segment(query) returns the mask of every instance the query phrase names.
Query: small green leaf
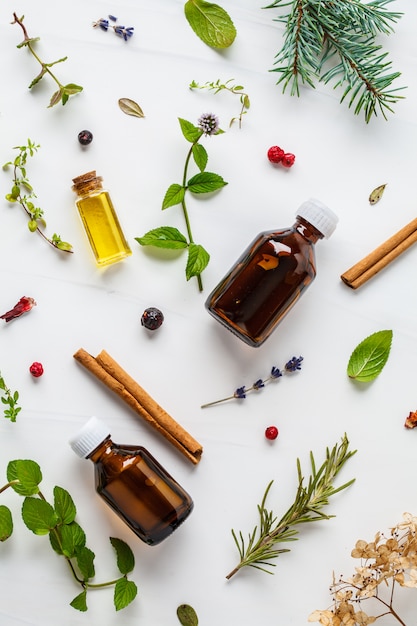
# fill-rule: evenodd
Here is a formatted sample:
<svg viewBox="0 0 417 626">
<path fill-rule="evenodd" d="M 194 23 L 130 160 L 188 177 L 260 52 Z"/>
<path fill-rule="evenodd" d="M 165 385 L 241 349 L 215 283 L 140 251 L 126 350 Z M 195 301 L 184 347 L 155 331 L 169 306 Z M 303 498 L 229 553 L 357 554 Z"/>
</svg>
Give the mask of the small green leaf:
<svg viewBox="0 0 417 626">
<path fill-rule="evenodd" d="M 347 375 L 351 378 L 361 382 L 368 382 L 374 379 L 380 374 L 388 359 L 391 347 L 393 334 L 392 330 L 383 330 L 372 334 L 365 339 L 355 348 L 350 357 L 347 368 Z"/>
<path fill-rule="evenodd" d="M 371 193 L 369 197 L 369 201 L 372 205 L 377 203 L 382 197 L 386 186 L 386 183 L 375 188 Z"/>
<path fill-rule="evenodd" d="M 60 102 L 62 98 L 64 93 L 63 88 L 61 88 L 55 92 L 54 93 L 51 98 L 49 103 L 48 108 L 51 108 Z"/>
<path fill-rule="evenodd" d="M 132 581 L 130 581 L 124 577 L 122 577 L 116 582 L 114 592 L 114 605 L 117 611 L 122 609 L 129 605 L 137 596 L 137 588 L 136 584 Z"/>
<path fill-rule="evenodd" d="M 85 588 L 79 595 L 74 598 L 70 604 L 73 608 L 82 612 L 86 612 L 88 607 L 87 606 L 86 598 L 87 594 L 87 590 Z"/>
<path fill-rule="evenodd" d="M 201 143 L 197 143 L 192 146 L 192 151 L 195 163 L 202 173 L 205 169 L 208 161 L 208 155 L 206 149 Z"/>
<path fill-rule="evenodd" d="M 86 581 L 94 577 L 95 575 L 95 570 L 94 563 L 95 555 L 93 551 L 85 546 L 76 549 L 76 554 L 77 564 L 81 573 Z"/>
<path fill-rule="evenodd" d="M 116 552 L 117 561 L 117 565 L 119 570 L 123 575 L 127 574 L 133 570 L 135 565 L 135 560 L 134 555 L 131 549 L 127 543 L 122 540 L 117 538 L 111 537 L 110 540 L 111 543 Z"/>
<path fill-rule="evenodd" d="M 128 98 L 119 98 L 118 103 L 120 108 L 125 114 L 133 116 L 140 118 L 145 118 L 143 111 L 139 105 L 134 101 Z"/>
<path fill-rule="evenodd" d="M 182 249 L 187 247 L 188 243 L 186 239 L 179 230 L 173 227 L 163 226 L 150 230 L 142 237 L 134 238 L 140 245 L 145 246 L 149 245 L 161 248 L 170 249 Z"/>
<path fill-rule="evenodd" d="M 185 5 L 184 10 L 186 18 L 196 35 L 207 45 L 214 48 L 227 48 L 232 44 L 236 36 L 236 29 L 228 13 L 221 6 L 202 0 L 188 0 Z"/>
<path fill-rule="evenodd" d="M 202 135 L 203 131 L 190 122 L 182 118 L 178 118 L 180 124 L 181 130 L 185 139 L 191 143 L 197 142 Z"/>
<path fill-rule="evenodd" d="M 70 84 L 65 85 L 63 89 L 65 94 L 69 95 L 67 96 L 73 95 L 82 91 L 83 91 L 83 87 L 72 83 L 68 83 Z"/>
<path fill-rule="evenodd" d="M 0 505 L 0 541 L 2 542 L 8 539 L 12 535 L 13 529 L 13 523 L 11 511 L 10 512 L 9 508 L 3 505 Z"/>
<path fill-rule="evenodd" d="M 84 531 L 75 521 L 69 524 L 61 525 L 58 530 L 61 541 L 62 554 L 68 558 L 71 558 L 75 555 L 77 551 L 85 546 L 86 539 Z"/>
<path fill-rule="evenodd" d="M 184 198 L 185 189 L 182 185 L 176 184 L 172 184 L 167 190 L 163 200 L 162 206 L 162 210 L 178 204 L 182 202 Z"/>
<path fill-rule="evenodd" d="M 39 485 L 42 480 L 42 475 L 40 467 L 37 463 L 31 460 L 17 460 L 13 461 L 10 461 L 7 467 L 7 478 L 9 482 L 18 480 L 19 482 L 16 484 L 11 485 L 15 492 L 21 495 L 28 496 L 37 494 L 39 491 Z"/>
<path fill-rule="evenodd" d="M 191 606 L 186 604 L 181 604 L 177 609 L 177 615 L 180 622 L 182 626 L 198 626 L 198 619 L 197 615 L 195 611 Z"/>
<path fill-rule="evenodd" d="M 58 486 L 54 486 L 54 506 L 55 510 L 59 517 L 60 521 L 65 524 L 69 524 L 74 521 L 76 514 L 76 508 L 71 496 L 66 490 Z"/>
<path fill-rule="evenodd" d="M 207 193 L 212 192 L 219 189 L 228 184 L 221 176 L 210 172 L 202 172 L 190 178 L 187 185 L 190 192 L 198 194 Z"/>
<path fill-rule="evenodd" d="M 200 275 L 209 263 L 210 256 L 206 250 L 200 245 L 193 243 L 189 244 L 189 250 L 186 268 L 186 276 L 187 282 L 191 277 Z"/>
<path fill-rule="evenodd" d="M 52 506 L 47 501 L 32 497 L 26 497 L 23 502 L 22 511 L 22 517 L 27 528 L 37 535 L 46 535 L 55 527 L 58 522 L 58 518 Z"/>
</svg>

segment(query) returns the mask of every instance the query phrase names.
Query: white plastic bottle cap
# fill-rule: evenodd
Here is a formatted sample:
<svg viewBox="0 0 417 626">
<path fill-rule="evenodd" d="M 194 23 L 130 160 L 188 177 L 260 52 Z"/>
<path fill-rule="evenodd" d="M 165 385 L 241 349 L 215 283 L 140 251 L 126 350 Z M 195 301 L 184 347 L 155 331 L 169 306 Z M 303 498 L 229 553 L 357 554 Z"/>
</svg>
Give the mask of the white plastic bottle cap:
<svg viewBox="0 0 417 626">
<path fill-rule="evenodd" d="M 338 222 L 338 217 L 334 212 L 321 202 L 313 198 L 311 198 L 300 206 L 297 212 L 297 216 L 301 217 L 307 221 L 319 231 L 322 233 L 325 238 L 329 238 L 334 231 Z"/>
<path fill-rule="evenodd" d="M 80 457 L 84 458 L 88 457 L 91 452 L 110 435 L 109 430 L 105 424 L 95 417 L 91 417 L 79 432 L 69 440 L 69 443 L 74 452 Z"/>
</svg>

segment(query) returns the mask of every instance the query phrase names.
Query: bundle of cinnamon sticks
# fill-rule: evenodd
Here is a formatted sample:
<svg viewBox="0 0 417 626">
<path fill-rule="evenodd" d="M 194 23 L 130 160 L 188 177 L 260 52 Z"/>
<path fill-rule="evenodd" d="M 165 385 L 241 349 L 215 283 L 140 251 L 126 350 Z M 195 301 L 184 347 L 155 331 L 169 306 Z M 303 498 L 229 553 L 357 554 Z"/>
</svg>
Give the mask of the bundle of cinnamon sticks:
<svg viewBox="0 0 417 626">
<path fill-rule="evenodd" d="M 179 450 L 185 456 L 195 464 L 200 461 L 203 450 L 202 446 L 160 406 L 153 399 L 105 350 L 101 351 L 98 356 L 94 357 L 81 348 L 73 355 L 76 360 L 123 400 L 140 416 Z"/>
</svg>

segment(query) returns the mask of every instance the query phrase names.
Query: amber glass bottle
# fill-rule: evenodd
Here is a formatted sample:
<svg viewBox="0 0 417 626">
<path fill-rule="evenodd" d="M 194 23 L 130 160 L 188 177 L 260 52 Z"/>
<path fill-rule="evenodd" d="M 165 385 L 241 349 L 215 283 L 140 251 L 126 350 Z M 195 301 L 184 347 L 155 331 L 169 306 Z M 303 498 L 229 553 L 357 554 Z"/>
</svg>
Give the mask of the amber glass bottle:
<svg viewBox="0 0 417 626">
<path fill-rule="evenodd" d="M 106 426 L 94 416 L 85 425 L 77 435 L 70 440 L 71 448 L 81 457 L 90 459 L 95 465 L 95 484 L 97 492 L 105 501 L 126 523 L 139 538 L 149 545 L 156 545 L 167 537 L 186 519 L 193 509 L 193 501 L 180 485 L 174 480 L 146 449 L 140 446 L 120 445 L 113 442 Z"/>
<path fill-rule="evenodd" d="M 103 266 L 117 262 L 131 255 L 132 253 L 124 235 L 108 191 L 104 190 L 102 186 L 102 177 L 97 177 L 95 170 L 72 179 L 74 184 L 72 188 L 77 194 L 76 204 L 97 264 Z"/>
<path fill-rule="evenodd" d="M 257 236 L 206 300 L 206 307 L 210 314 L 246 343 L 253 347 L 258 347 L 266 340 L 316 276 L 315 251 L 315 244 L 319 239 L 330 236 L 335 229 L 338 219 L 332 211 L 316 200 L 311 199 L 302 204 L 296 215 L 296 220 L 293 226 L 281 230 L 262 232 Z"/>
</svg>

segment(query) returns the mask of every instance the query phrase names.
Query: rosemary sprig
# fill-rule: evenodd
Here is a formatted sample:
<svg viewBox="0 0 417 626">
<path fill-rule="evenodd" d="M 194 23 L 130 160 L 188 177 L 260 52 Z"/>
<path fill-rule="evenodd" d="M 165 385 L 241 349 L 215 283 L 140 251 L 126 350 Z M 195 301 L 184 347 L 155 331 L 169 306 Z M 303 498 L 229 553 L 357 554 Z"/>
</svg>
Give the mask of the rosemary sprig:
<svg viewBox="0 0 417 626">
<path fill-rule="evenodd" d="M 334 88 L 345 86 L 340 102 L 347 100 L 349 108 L 353 107 L 355 115 L 363 111 L 367 123 L 379 111 L 385 119 L 388 111 L 393 112 L 392 105 L 402 98 L 397 92 L 405 87 L 392 89 L 391 85 L 402 73 L 391 71 L 391 62 L 387 59 L 388 53 L 382 51 L 382 46 L 375 41 L 378 34 L 390 35 L 393 31 L 393 24 L 401 17 L 401 13 L 386 10 L 386 6 L 395 0 L 374 0 L 366 4 L 358 0 L 339 0 L 335 2 L 323 0 L 276 0 L 264 8 L 289 8 L 274 20 L 285 24 L 284 44 L 275 57 L 275 65 L 280 66 L 271 70 L 280 74 L 278 84 L 282 83 L 284 92 L 289 85 L 292 95 L 300 96 L 300 83 L 306 84 L 314 88 L 316 78 L 326 84 L 334 80 Z"/>
<path fill-rule="evenodd" d="M 258 505 L 259 523 L 248 536 L 247 543 L 241 531 L 237 534 L 233 529 L 232 534 L 240 556 L 240 563 L 225 577 L 229 579 L 245 566 L 250 566 L 270 574 L 274 573 L 266 568 L 276 566 L 269 561 L 274 559 L 284 552 L 289 552 L 288 548 L 276 548 L 276 544 L 297 540 L 298 531 L 296 527 L 300 524 L 317 521 L 333 517 L 322 512 L 323 507 L 327 505 L 330 497 L 350 486 L 355 479 L 349 481 L 338 487 L 333 487 L 333 481 L 346 462 L 356 451 L 349 451 L 349 442 L 345 433 L 340 444 L 336 444 L 331 450 L 326 449 L 326 459 L 318 469 L 312 452 L 310 452 L 311 472 L 307 486 L 304 485 L 304 479 L 299 458 L 297 460 L 298 486 L 294 501 L 282 518 L 278 521 L 274 513 L 266 508 L 266 500 L 273 481 L 268 484 L 260 505 Z"/>
</svg>

